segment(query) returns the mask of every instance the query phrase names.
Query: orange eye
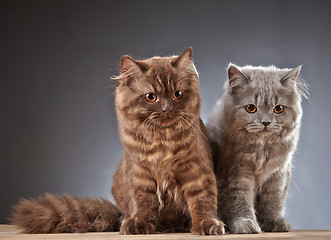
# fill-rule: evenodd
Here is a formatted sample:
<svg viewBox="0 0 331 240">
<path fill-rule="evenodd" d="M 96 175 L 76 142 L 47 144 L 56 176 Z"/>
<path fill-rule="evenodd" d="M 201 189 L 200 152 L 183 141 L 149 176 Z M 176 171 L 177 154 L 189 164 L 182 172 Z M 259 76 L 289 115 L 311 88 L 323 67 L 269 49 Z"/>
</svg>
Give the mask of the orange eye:
<svg viewBox="0 0 331 240">
<path fill-rule="evenodd" d="M 178 90 L 178 92 L 177 90 L 173 96 L 174 99 L 177 100 L 181 98 L 182 98 L 183 94 L 182 92 Z"/>
<path fill-rule="evenodd" d="M 245 110 L 250 113 L 255 113 L 257 109 L 257 107 L 255 105 L 251 104 L 245 106 Z"/>
<path fill-rule="evenodd" d="M 284 110 L 284 106 L 282 105 L 278 105 L 274 107 L 273 111 L 278 114 L 282 113 Z"/>
<path fill-rule="evenodd" d="M 145 94 L 145 99 L 149 102 L 155 102 L 157 100 L 157 96 L 153 94 L 149 93 L 147 94 Z"/>
</svg>

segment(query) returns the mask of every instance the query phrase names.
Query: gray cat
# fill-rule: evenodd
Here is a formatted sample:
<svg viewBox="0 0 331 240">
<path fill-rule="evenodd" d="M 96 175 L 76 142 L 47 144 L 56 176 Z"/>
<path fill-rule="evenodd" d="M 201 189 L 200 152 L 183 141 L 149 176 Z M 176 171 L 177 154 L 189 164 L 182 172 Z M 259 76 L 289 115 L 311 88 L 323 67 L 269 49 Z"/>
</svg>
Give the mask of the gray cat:
<svg viewBox="0 0 331 240">
<path fill-rule="evenodd" d="M 207 126 L 213 147 L 215 171 L 219 184 L 219 197 L 220 215 L 232 233 L 258 233 L 262 231 L 271 232 L 280 232 L 289 231 L 291 227 L 288 221 L 284 216 L 284 209 L 291 178 L 292 156 L 298 143 L 302 112 L 301 103 L 301 96 L 307 96 L 307 85 L 297 77 L 302 67 L 291 69 L 279 69 L 273 66 L 267 67 L 255 67 L 251 66 L 239 67 L 231 64 L 228 68 L 228 80 L 224 86 L 224 92 L 221 98 L 217 103 L 210 117 Z"/>
</svg>

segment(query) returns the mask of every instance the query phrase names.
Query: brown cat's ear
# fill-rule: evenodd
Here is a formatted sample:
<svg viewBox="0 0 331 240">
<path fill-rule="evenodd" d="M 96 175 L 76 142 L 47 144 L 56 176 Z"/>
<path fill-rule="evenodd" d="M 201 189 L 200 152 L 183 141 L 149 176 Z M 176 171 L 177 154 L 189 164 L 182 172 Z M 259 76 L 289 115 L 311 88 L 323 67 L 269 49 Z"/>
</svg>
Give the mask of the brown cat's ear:
<svg viewBox="0 0 331 240">
<path fill-rule="evenodd" d="M 228 68 L 228 80 L 231 88 L 235 87 L 239 87 L 245 84 L 249 83 L 249 78 L 236 67 L 235 65 L 231 64 L 230 64 Z"/>
<path fill-rule="evenodd" d="M 186 68 L 191 65 L 192 61 L 192 47 L 189 47 L 186 51 L 176 58 L 171 62 L 172 66 L 176 68 Z"/>
<path fill-rule="evenodd" d="M 293 84 L 296 80 L 299 74 L 301 69 L 301 65 L 297 67 L 288 71 L 285 76 L 281 79 L 281 83 L 286 86 L 292 86 Z"/>
<path fill-rule="evenodd" d="M 117 77 L 117 79 L 123 82 L 127 82 L 129 80 L 139 76 L 148 70 L 149 67 L 148 64 L 143 61 L 139 61 L 133 60 L 130 56 L 126 55 L 124 55 L 121 59 L 120 66 L 121 72 L 120 76 Z"/>
</svg>

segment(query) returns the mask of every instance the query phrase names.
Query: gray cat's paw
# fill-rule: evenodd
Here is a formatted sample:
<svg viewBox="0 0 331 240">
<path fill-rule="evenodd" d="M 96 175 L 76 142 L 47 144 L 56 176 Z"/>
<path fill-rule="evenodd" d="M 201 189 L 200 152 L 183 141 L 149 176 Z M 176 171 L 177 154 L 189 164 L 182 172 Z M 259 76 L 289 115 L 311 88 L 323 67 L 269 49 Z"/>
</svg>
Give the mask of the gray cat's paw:
<svg viewBox="0 0 331 240">
<path fill-rule="evenodd" d="M 260 233 L 261 231 L 261 229 L 259 225 L 255 220 L 243 218 L 237 218 L 230 224 L 229 225 L 229 229 L 231 233 L 244 234 L 251 234 Z"/>
<path fill-rule="evenodd" d="M 291 226 L 286 218 L 278 218 L 274 219 L 269 219 L 263 222 L 263 223 L 261 226 L 263 230 L 263 231 L 268 232 L 286 232 L 291 231 Z"/>
</svg>

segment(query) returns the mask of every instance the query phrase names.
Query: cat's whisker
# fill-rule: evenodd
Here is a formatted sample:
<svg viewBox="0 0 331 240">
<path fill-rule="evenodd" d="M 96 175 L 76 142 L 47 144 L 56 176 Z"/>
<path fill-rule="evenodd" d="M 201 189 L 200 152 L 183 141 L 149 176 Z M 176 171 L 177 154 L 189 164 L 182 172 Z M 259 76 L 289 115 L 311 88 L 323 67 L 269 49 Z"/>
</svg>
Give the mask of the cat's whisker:
<svg viewBox="0 0 331 240">
<path fill-rule="evenodd" d="M 223 132 L 225 131 L 216 125 L 208 121 L 206 121 L 207 123 L 213 126 L 218 130 L 222 132 Z"/>
<path fill-rule="evenodd" d="M 234 133 L 231 138 L 234 139 L 237 137 L 236 135 L 242 130 L 245 130 L 247 128 L 245 127 L 241 127 L 237 129 Z M 239 134 L 238 136 L 239 137 Z"/>
<path fill-rule="evenodd" d="M 185 124 L 183 125 L 186 125 L 190 130 L 192 128 L 185 120 L 182 116 L 178 119 L 183 123 Z M 183 127 L 182 126 L 182 128 L 183 128 Z"/>
<path fill-rule="evenodd" d="M 189 113 L 188 113 L 182 110 L 178 110 L 178 112 L 180 112 L 188 116 L 190 116 L 199 118 L 201 117 L 195 114 Z"/>
<path fill-rule="evenodd" d="M 203 136 L 207 141 L 208 139 L 203 133 L 197 125 L 196 127 L 196 124 L 192 121 L 190 119 L 186 119 L 184 116 L 184 120 L 185 119 L 191 123 L 195 130 L 196 128 L 196 131 L 199 131 Z M 200 118 L 199 117 L 199 116 L 192 114 L 191 115 L 192 116 Z M 183 112 L 185 114 L 189 116 L 191 116 L 187 113 Z"/>
<path fill-rule="evenodd" d="M 153 112 L 142 122 L 137 130 L 136 135 L 136 139 L 138 139 L 139 135 L 141 129 L 145 129 L 143 128 L 146 127 L 145 132 L 149 131 L 153 131 L 157 129 L 157 126 L 154 120 L 158 118 L 159 116 L 160 115 L 156 112 Z"/>
<path fill-rule="evenodd" d="M 142 122 L 137 130 L 136 134 L 136 138 L 137 138 L 140 130 L 143 126 L 147 126 L 147 128 L 149 124 L 147 123 L 152 119 L 150 119 L 153 114 L 152 112 L 151 115 L 150 115 Z"/>
<path fill-rule="evenodd" d="M 297 189 L 300 194 L 301 194 L 301 193 L 300 189 L 298 185 L 295 181 L 296 180 L 292 179 L 293 183 Z"/>
<path fill-rule="evenodd" d="M 147 118 L 141 123 L 136 132 L 136 139 L 138 139 L 139 134 L 140 130 L 143 126 L 148 125 L 147 122 L 149 121 L 149 117 Z"/>
<path fill-rule="evenodd" d="M 193 128 L 196 132 L 201 134 L 207 141 L 208 139 L 205 135 L 195 123 L 189 119 L 186 119 L 184 116 L 183 119 L 184 119 L 190 123 Z"/>
<path fill-rule="evenodd" d="M 188 120 L 183 117 L 181 117 L 182 120 L 188 128 L 189 129 L 191 129 L 197 133 L 196 129 L 193 127 L 191 123 L 187 121 Z"/>
<path fill-rule="evenodd" d="M 177 110 L 180 112 L 186 115 L 195 117 L 200 118 L 201 118 L 204 122 L 209 124 L 216 128 L 218 130 L 222 132 L 223 132 L 225 131 L 218 126 L 205 119 L 204 119 L 198 115 L 190 113 L 187 113 L 181 110 Z"/>
</svg>

